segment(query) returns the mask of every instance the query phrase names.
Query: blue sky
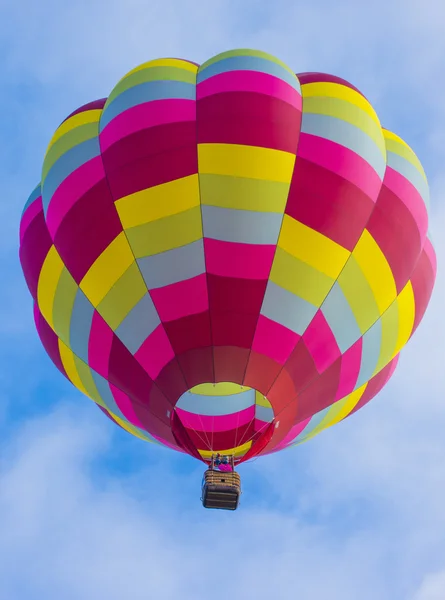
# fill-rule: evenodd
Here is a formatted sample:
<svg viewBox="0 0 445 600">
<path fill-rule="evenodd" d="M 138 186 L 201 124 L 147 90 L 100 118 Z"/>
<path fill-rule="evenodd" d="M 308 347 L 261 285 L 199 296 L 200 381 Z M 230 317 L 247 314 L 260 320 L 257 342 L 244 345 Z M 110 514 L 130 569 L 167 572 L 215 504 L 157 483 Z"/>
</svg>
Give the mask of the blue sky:
<svg viewBox="0 0 445 600">
<path fill-rule="evenodd" d="M 445 280 L 441 267 L 445 256 L 445 178 L 442 171 L 445 157 L 445 38 L 443 28 L 445 9 L 440 0 L 376 0 L 368 4 L 345 0 L 335 2 L 261 1 L 92 0 L 70 3 L 53 0 L 0 0 L 0 173 L 3 195 L 0 205 L 0 259 L 2 278 L 0 301 L 0 600 L 53 600 L 190 599 L 213 598 L 342 600 L 442 600 L 445 596 L 445 398 L 445 319 L 442 308 Z M 18 223 L 23 204 L 38 181 L 45 147 L 58 123 L 80 104 L 107 95 L 119 78 L 139 63 L 161 56 L 180 56 L 200 62 L 219 52 L 234 47 L 254 47 L 277 55 L 297 71 L 320 70 L 343 76 L 361 89 L 374 105 L 383 124 L 405 138 L 422 160 L 430 180 L 432 229 L 439 261 L 439 274 L 432 303 L 424 322 L 403 354 L 397 372 L 383 393 L 362 411 L 299 448 L 242 467 L 244 490 L 241 509 L 233 514 L 203 510 L 198 500 L 202 466 L 186 457 L 140 442 L 117 428 L 60 376 L 40 347 L 33 325 L 31 301 L 18 264 Z M 223 580 L 213 588 L 214 575 Z"/>
</svg>

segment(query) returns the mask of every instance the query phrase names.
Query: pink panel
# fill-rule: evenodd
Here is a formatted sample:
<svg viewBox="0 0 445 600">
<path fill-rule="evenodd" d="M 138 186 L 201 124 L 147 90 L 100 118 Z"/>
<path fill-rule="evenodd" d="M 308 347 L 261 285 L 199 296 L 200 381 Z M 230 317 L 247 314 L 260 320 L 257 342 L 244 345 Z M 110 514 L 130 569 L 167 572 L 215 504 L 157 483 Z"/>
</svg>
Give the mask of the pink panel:
<svg viewBox="0 0 445 600">
<path fill-rule="evenodd" d="M 294 349 L 301 336 L 291 331 L 285 327 L 260 314 L 258 321 L 252 346 L 252 350 L 265 355 L 282 365 L 285 363 Z"/>
<path fill-rule="evenodd" d="M 334 335 L 322 312 L 319 310 L 303 335 L 303 339 L 307 347 L 310 352 L 319 373 L 321 373 L 333 363 L 341 354 Z"/>
<path fill-rule="evenodd" d="M 89 190 L 105 177 L 101 155 L 90 160 L 77 169 L 66 178 L 59 186 L 50 200 L 46 217 L 47 227 L 54 240 L 57 230 L 65 216 L 78 200 Z"/>
<path fill-rule="evenodd" d="M 139 428 L 144 429 L 143 425 L 137 417 L 134 411 L 131 400 L 128 395 L 112 384 L 110 382 L 109 385 L 116 403 L 122 414 L 129 422 Z"/>
<path fill-rule="evenodd" d="M 198 431 L 209 432 L 220 432 L 233 430 L 246 425 L 255 418 L 255 406 L 253 406 L 238 412 L 227 415 L 213 416 L 194 414 L 176 407 L 176 410 L 184 426 L 184 427 Z"/>
<path fill-rule="evenodd" d="M 358 377 L 361 365 L 362 349 L 362 337 L 345 352 L 341 358 L 340 379 L 334 402 L 343 398 L 349 394 L 354 390 Z"/>
<path fill-rule="evenodd" d="M 388 166 L 385 173 L 384 181 L 384 185 L 394 193 L 406 206 L 412 215 L 419 229 L 422 241 L 428 231 L 428 215 L 425 203 L 417 189 L 402 175 Z"/>
<path fill-rule="evenodd" d="M 193 278 L 166 286 L 161 288 L 150 290 L 150 294 L 157 310 L 160 318 L 162 322 L 173 321 L 188 316 L 205 312 L 208 308 L 208 297 L 206 279 L 206 274 L 202 274 Z"/>
<path fill-rule="evenodd" d="M 435 279 L 437 272 L 437 258 L 436 253 L 432 244 L 429 238 L 426 238 L 425 241 L 423 249 L 431 264 L 432 269 L 434 274 L 434 279 Z"/>
<path fill-rule="evenodd" d="M 357 154 L 345 147 L 329 140 L 320 137 L 305 133 L 301 133 L 298 149 L 298 157 L 304 158 L 333 172 L 354 184 L 366 194 L 371 199 L 376 202 L 381 186 L 381 179 L 369 163 Z"/>
<path fill-rule="evenodd" d="M 293 426 L 288 433 L 283 439 L 276 447 L 274 450 L 276 451 L 280 450 L 284 448 L 295 440 L 298 435 L 304 430 L 309 423 L 312 417 L 309 417 Z"/>
<path fill-rule="evenodd" d="M 273 96 L 286 102 L 301 110 L 302 104 L 302 98 L 297 90 L 284 81 L 269 74 L 253 71 L 241 71 L 226 72 L 211 77 L 203 81 L 197 85 L 197 100 L 201 99 L 207 96 L 226 92 L 245 91 L 258 93 Z"/>
<path fill-rule="evenodd" d="M 21 219 L 20 226 L 20 243 L 22 243 L 26 231 L 29 226 L 34 219 L 42 210 L 42 200 L 40 195 L 27 209 L 23 215 Z"/>
<path fill-rule="evenodd" d="M 108 379 L 108 367 L 112 343 L 114 334 L 108 325 L 96 310 L 93 316 L 89 340 L 88 353 L 88 362 L 90 367 L 105 378 Z"/>
<path fill-rule="evenodd" d="M 170 361 L 174 359 L 175 355 L 169 340 L 161 323 L 148 337 L 136 353 L 135 357 L 152 379 L 156 379 L 161 371 Z"/>
<path fill-rule="evenodd" d="M 275 245 L 262 245 L 246 244 L 231 242 L 227 242 L 205 238 L 204 245 L 207 271 L 213 274 L 228 277 L 255 279 L 268 279 L 276 247 Z"/>
<path fill-rule="evenodd" d="M 196 118 L 196 104 L 194 100 L 176 99 L 164 99 L 143 103 L 129 109 L 115 117 L 103 130 L 100 134 L 100 143 L 102 152 L 104 152 L 112 145 L 124 137 L 128 136 L 139 131 L 152 127 L 175 122 L 194 121 Z"/>
</svg>

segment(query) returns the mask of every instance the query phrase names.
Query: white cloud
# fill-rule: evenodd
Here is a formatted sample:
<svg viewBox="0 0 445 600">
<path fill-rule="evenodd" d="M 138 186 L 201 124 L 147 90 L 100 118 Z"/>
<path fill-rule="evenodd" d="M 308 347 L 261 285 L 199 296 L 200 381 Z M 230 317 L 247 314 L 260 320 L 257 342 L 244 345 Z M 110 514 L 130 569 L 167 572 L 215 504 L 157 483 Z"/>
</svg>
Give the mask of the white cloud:
<svg viewBox="0 0 445 600">
<path fill-rule="evenodd" d="M 174 478 L 171 465 L 136 474 L 128 480 L 110 475 L 96 476 L 95 462 L 103 460 L 110 448 L 109 430 L 81 408 L 73 411 L 69 406 L 59 408 L 54 414 L 30 422 L 21 429 L 5 449 L 2 457 L 0 503 L 0 597 L 15 600 L 23 597 L 78 599 L 158 598 L 162 600 L 179 597 L 185 600 L 211 596 L 215 599 L 254 597 L 262 600 L 274 595 L 284 600 L 296 597 L 353 600 L 389 599 L 379 573 L 383 557 L 378 534 L 368 528 L 337 535 L 329 518 L 313 524 L 304 523 L 293 513 L 284 513 L 269 505 L 264 509 L 244 507 L 236 513 L 222 514 L 201 509 L 197 498 L 192 505 L 186 489 L 181 498 L 181 477 Z M 136 493 L 135 476 L 141 481 L 147 480 L 147 491 L 142 497 Z M 199 491 L 199 476 L 192 484 Z M 168 496 L 176 498 L 166 506 Z"/>
<path fill-rule="evenodd" d="M 414 600 L 443 600 L 445 593 L 445 569 L 443 571 L 426 576 L 414 598 Z"/>
</svg>

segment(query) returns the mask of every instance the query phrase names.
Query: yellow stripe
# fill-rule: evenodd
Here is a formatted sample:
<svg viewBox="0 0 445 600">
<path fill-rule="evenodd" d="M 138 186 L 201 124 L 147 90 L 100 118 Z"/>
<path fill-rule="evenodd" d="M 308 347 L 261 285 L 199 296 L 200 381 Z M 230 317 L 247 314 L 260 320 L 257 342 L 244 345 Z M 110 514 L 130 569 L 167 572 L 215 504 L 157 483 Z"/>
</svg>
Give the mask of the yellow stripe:
<svg viewBox="0 0 445 600">
<path fill-rule="evenodd" d="M 380 151 L 386 162 L 386 146 L 380 125 L 366 112 L 362 110 L 362 108 L 342 99 L 322 96 L 305 97 L 304 106 L 304 114 L 316 114 L 333 117 L 349 123 L 358 128 L 369 136 L 374 142 Z"/>
<path fill-rule="evenodd" d="M 202 204 L 224 208 L 283 214 L 286 206 L 290 186 L 288 182 L 280 182 L 221 175 L 204 174 L 200 173 L 199 178 Z"/>
<path fill-rule="evenodd" d="M 375 297 L 368 281 L 364 275 L 353 254 L 352 254 L 347 262 L 338 279 L 338 283 L 344 294 L 353 313 L 359 327 L 362 335 L 377 321 L 380 315 L 378 306 Z"/>
<path fill-rule="evenodd" d="M 100 395 L 95 383 L 90 367 L 78 357 L 73 353 L 74 364 L 78 375 L 81 382 L 87 393 L 88 397 L 92 399 L 95 403 L 104 408 L 108 409 L 104 401 Z"/>
<path fill-rule="evenodd" d="M 399 143 L 403 145 L 411 152 L 413 152 L 409 145 L 400 137 L 391 131 L 387 130 L 388 129 L 383 129 L 383 134 L 385 139 L 393 140 L 394 141 Z"/>
<path fill-rule="evenodd" d="M 278 243 L 278 246 L 282 248 L 291 255 L 301 260 L 332 279 L 336 279 L 350 256 L 350 252 L 332 240 L 285 214 Z"/>
<path fill-rule="evenodd" d="M 124 232 L 121 232 L 97 259 L 90 268 L 82 280 L 79 286 L 93 305 L 96 308 L 112 287 L 130 266 L 134 260 L 134 258 Z"/>
<path fill-rule="evenodd" d="M 354 257 L 360 267 L 372 290 L 379 309 L 380 315 L 387 309 L 397 296 L 396 284 L 391 269 L 385 256 L 376 242 L 369 232 L 365 228 L 353 252 Z"/>
<path fill-rule="evenodd" d="M 120 199 L 115 203 L 123 228 L 126 229 L 150 222 L 185 211 L 190 208 L 200 206 L 199 179 L 196 174 L 143 190 Z"/>
<path fill-rule="evenodd" d="M 332 405 L 324 418 L 319 424 L 305 439 L 308 440 L 318 433 L 338 423 L 349 415 L 356 406 L 362 397 L 369 382 L 367 382 L 356 390 L 349 394 L 344 398 Z"/>
<path fill-rule="evenodd" d="M 201 210 L 199 206 L 177 214 L 132 228 L 127 229 L 126 232 L 130 246 L 136 258 L 140 258 L 153 255 L 186 245 L 195 242 L 203 237 L 202 229 Z"/>
<path fill-rule="evenodd" d="M 121 80 L 121 81 L 131 75 L 139 71 L 150 68 L 155 67 L 174 67 L 183 69 L 188 71 L 192 73 L 197 73 L 198 69 L 198 66 L 186 61 L 180 59 L 168 58 L 162 58 L 146 62 L 133 69 L 126 74 Z"/>
<path fill-rule="evenodd" d="M 241 385 L 229 382 L 219 382 L 215 383 L 205 383 L 197 385 L 190 389 L 191 393 L 199 395 L 212 396 L 225 396 L 243 393 L 247 391 L 251 390 L 251 388 L 246 386 L 241 386 Z"/>
<path fill-rule="evenodd" d="M 97 308 L 99 313 L 110 327 L 111 329 L 115 330 L 138 302 L 147 292 L 147 288 L 136 262 L 133 262 L 100 303 Z"/>
<path fill-rule="evenodd" d="M 58 341 L 59 350 L 63 366 L 70 381 L 84 394 L 88 397 L 91 398 L 89 394 L 83 384 L 78 373 L 75 362 L 73 353 L 59 338 Z"/>
<path fill-rule="evenodd" d="M 269 401 L 264 395 L 257 391 L 255 393 L 255 403 L 260 406 L 271 409 L 272 407 L 271 403 Z"/>
<path fill-rule="evenodd" d="M 320 307 L 334 283 L 335 279 L 329 277 L 320 271 L 286 252 L 282 248 L 277 247 L 272 267 L 269 278 L 272 282 L 287 290 L 293 294 L 305 300 L 314 306 Z"/>
<path fill-rule="evenodd" d="M 252 445 L 252 441 L 248 442 L 235 448 L 226 449 L 218 451 L 221 455 L 232 455 L 237 456 L 246 454 Z M 211 458 L 212 454 L 215 454 L 215 451 L 211 451 L 198 449 L 198 451 L 203 458 Z"/>
<path fill-rule="evenodd" d="M 54 329 L 53 314 L 54 301 L 59 280 L 64 269 L 64 265 L 55 247 L 52 245 L 45 259 L 39 276 L 37 294 L 37 302 L 41 313 L 52 329 Z"/>
<path fill-rule="evenodd" d="M 231 144 L 198 144 L 198 156 L 199 172 L 220 175 L 230 175 L 238 177 L 245 177 L 255 179 L 287 182 L 291 182 L 295 160 L 295 154 L 282 151 L 260 147 Z"/>
<path fill-rule="evenodd" d="M 399 315 L 398 302 L 396 299 L 382 316 L 381 319 L 381 323 L 382 331 L 380 352 L 378 362 L 372 376 L 374 376 L 384 368 L 390 361 L 393 357 L 397 342 L 399 327 Z"/>
<path fill-rule="evenodd" d="M 397 299 L 399 314 L 399 329 L 397 339 L 396 347 L 393 353 L 393 358 L 397 355 L 410 338 L 414 326 L 415 316 L 415 299 L 411 281 L 409 281 L 399 295 Z"/>
<path fill-rule="evenodd" d="M 80 126 L 85 124 L 90 123 L 98 122 L 102 113 L 102 109 L 93 109 L 95 110 L 90 110 L 79 113 L 71 117 L 60 125 L 53 135 L 47 149 L 45 156 L 45 158 L 49 150 L 57 140 L 58 140 L 65 134 Z"/>
<path fill-rule="evenodd" d="M 408 162 L 413 165 L 422 176 L 427 183 L 428 183 L 426 175 L 424 170 L 417 156 L 407 144 L 402 143 L 397 140 L 389 139 L 385 139 L 386 143 L 387 151 L 397 155 L 404 159 Z"/>
<path fill-rule="evenodd" d="M 111 411 L 107 409 L 109 413 L 112 417 L 124 430 L 138 438 L 144 441 L 153 443 L 152 439 L 145 436 L 137 429 L 127 422 L 123 420 L 116 415 Z"/>
<path fill-rule="evenodd" d="M 337 98 L 347 101 L 354 105 L 359 107 L 364 111 L 381 127 L 379 119 L 373 107 L 362 95 L 351 88 L 340 84 L 329 82 L 316 82 L 302 85 L 303 109 L 304 111 L 304 102 L 307 97 L 322 96 Z"/>
</svg>

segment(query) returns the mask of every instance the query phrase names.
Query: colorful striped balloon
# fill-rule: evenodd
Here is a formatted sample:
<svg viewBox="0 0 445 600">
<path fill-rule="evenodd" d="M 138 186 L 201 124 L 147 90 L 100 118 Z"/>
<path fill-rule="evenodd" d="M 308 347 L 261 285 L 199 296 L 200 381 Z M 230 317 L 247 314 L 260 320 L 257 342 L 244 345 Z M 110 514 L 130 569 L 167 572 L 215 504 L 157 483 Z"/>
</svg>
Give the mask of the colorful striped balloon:
<svg viewBox="0 0 445 600">
<path fill-rule="evenodd" d="M 371 104 L 355 87 L 340 78 L 320 73 L 294 74 L 282 61 L 260 51 L 235 50 L 218 55 L 200 66 L 186 60 L 162 59 L 145 63 L 127 74 L 106 98 L 78 108 L 56 130 L 44 159 L 41 181 L 25 205 L 20 228 L 20 260 L 35 305 L 35 321 L 43 346 L 59 370 L 117 424 L 136 436 L 208 460 L 214 452 L 235 455 L 239 461 L 301 443 L 358 410 L 380 391 L 395 370 L 400 351 L 418 326 L 430 300 L 436 273 L 436 258 L 428 233 L 428 183 L 418 158 L 403 140 L 383 128 Z"/>
</svg>

